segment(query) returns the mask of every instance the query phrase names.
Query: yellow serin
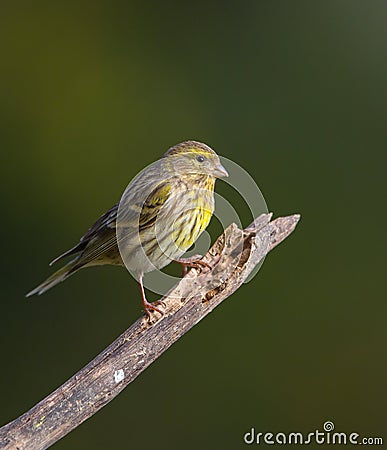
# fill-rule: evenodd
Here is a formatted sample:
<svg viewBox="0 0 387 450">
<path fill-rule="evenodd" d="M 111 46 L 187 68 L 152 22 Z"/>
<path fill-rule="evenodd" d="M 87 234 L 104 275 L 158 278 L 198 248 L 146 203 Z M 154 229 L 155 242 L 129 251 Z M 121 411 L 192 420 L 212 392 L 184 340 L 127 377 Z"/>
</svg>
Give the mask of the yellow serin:
<svg viewBox="0 0 387 450">
<path fill-rule="evenodd" d="M 149 318 L 151 309 L 162 313 L 157 307 L 146 300 L 142 280 L 144 274 L 153 270 L 162 268 L 174 260 L 180 262 L 184 266 L 204 263 L 180 259 L 183 254 L 197 239 L 210 221 L 214 208 L 214 187 L 216 178 L 227 176 L 227 172 L 221 164 L 218 155 L 207 145 L 194 141 L 186 141 L 169 149 L 160 160 L 146 168 L 134 181 L 124 195 L 120 205 L 116 204 L 96 221 L 94 225 L 84 234 L 77 245 L 55 259 L 50 265 L 65 257 L 77 254 L 77 256 L 27 295 L 41 294 L 70 276 L 83 267 L 105 264 L 124 265 L 120 252 L 124 248 L 125 264 L 140 282 L 143 307 Z M 125 215 L 126 235 L 123 248 L 120 240 L 120 250 L 117 241 L 117 231 L 118 212 Z"/>
</svg>

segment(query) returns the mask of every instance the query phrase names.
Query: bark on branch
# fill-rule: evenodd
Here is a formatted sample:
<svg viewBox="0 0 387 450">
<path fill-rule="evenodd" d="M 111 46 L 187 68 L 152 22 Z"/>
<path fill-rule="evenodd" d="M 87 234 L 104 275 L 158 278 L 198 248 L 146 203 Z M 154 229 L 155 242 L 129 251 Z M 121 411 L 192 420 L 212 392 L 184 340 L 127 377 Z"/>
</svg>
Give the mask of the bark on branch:
<svg viewBox="0 0 387 450">
<path fill-rule="evenodd" d="M 144 317 L 140 318 L 109 346 L 87 365 L 56 390 L 28 411 L 0 429 L 0 449 L 37 450 L 46 449 L 90 417 L 117 395 L 157 358 L 177 340 L 237 289 L 263 260 L 267 253 L 286 238 L 295 228 L 301 216 L 295 215 L 276 219 L 270 223 L 272 214 L 262 214 L 246 230 L 240 230 L 234 223 L 226 229 L 203 259 L 211 266 L 213 270 L 205 269 L 200 273 L 193 268 L 162 300 L 165 304 L 164 315 L 155 314 L 153 323 L 148 323 Z"/>
</svg>

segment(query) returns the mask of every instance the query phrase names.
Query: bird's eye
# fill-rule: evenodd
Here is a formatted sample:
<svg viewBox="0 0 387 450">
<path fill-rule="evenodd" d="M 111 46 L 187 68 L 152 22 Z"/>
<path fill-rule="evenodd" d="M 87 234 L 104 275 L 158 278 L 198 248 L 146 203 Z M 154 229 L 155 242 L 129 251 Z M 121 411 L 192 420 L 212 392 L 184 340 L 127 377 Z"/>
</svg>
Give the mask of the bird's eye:
<svg viewBox="0 0 387 450">
<path fill-rule="evenodd" d="M 197 161 L 201 163 L 202 162 L 204 162 L 205 158 L 204 156 L 197 156 Z"/>
</svg>

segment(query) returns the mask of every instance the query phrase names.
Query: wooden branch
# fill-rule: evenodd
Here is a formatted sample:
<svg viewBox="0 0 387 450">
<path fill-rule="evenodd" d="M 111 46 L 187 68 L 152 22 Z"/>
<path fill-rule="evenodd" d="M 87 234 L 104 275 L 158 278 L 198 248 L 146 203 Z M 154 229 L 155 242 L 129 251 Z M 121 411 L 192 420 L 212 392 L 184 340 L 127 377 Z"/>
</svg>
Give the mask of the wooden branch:
<svg viewBox="0 0 387 450">
<path fill-rule="evenodd" d="M 234 224 L 228 227 L 205 256 L 203 260 L 211 266 L 213 270 L 205 269 L 200 273 L 193 268 L 163 299 L 165 305 L 163 317 L 156 312 L 152 323 L 148 323 L 143 316 L 139 319 L 108 347 L 87 365 L 56 390 L 28 411 L 0 429 L 0 449 L 37 450 L 46 449 L 90 417 L 117 395 L 178 339 L 238 288 L 268 252 L 281 242 L 295 229 L 300 216 L 294 215 L 277 219 L 270 222 L 272 214 L 262 214 L 246 230 L 241 230 Z"/>
</svg>

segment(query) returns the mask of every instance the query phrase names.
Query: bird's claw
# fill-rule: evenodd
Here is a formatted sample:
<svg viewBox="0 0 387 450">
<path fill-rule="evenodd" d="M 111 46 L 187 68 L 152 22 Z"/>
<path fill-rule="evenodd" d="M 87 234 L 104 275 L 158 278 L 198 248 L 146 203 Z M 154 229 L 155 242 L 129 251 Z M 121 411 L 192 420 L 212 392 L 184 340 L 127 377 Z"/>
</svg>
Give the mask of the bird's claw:
<svg viewBox="0 0 387 450">
<path fill-rule="evenodd" d="M 146 314 L 148 323 L 151 321 L 151 311 L 155 311 L 159 313 L 162 317 L 164 315 L 164 311 L 163 311 L 156 306 L 157 305 L 162 305 L 165 309 L 166 307 L 166 306 L 165 302 L 161 300 L 158 300 L 154 302 L 143 301 L 143 307 Z"/>
<path fill-rule="evenodd" d="M 200 271 L 204 268 L 207 268 L 211 270 L 212 268 L 209 264 L 201 259 L 203 257 L 200 255 L 195 255 L 192 257 L 186 258 L 182 258 L 175 261 L 182 265 L 182 274 L 183 278 L 185 276 L 187 272 L 189 267 L 194 268 Z"/>
</svg>

